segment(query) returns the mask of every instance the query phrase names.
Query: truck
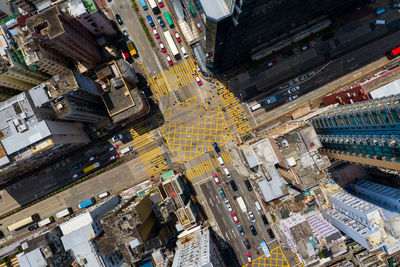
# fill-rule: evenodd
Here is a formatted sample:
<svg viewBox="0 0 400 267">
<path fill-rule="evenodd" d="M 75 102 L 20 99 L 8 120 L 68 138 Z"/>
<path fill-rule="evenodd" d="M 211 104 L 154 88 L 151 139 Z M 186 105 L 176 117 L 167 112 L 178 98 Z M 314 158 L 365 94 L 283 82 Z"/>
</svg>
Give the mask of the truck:
<svg viewBox="0 0 400 267">
<path fill-rule="evenodd" d="M 275 102 L 276 102 L 282 98 L 282 95 L 281 94 L 277 94 L 275 95 L 274 95 L 266 99 L 265 103 L 267 104 L 271 104 Z"/>
<path fill-rule="evenodd" d="M 243 213 L 247 213 L 247 208 L 245 203 L 242 197 L 239 197 L 236 199 Z"/>
<path fill-rule="evenodd" d="M 99 162 L 95 162 L 95 163 L 83 169 L 84 173 L 87 173 L 99 167 L 100 167 L 101 163 Z"/>
<path fill-rule="evenodd" d="M 56 217 L 59 218 L 59 219 L 69 215 L 73 213 L 72 209 L 71 208 L 67 208 L 65 209 L 60 211 L 56 213 Z"/>
<path fill-rule="evenodd" d="M 137 55 L 137 52 L 134 46 L 132 41 L 130 40 L 129 39 L 126 43 L 126 45 L 129 51 L 131 56 L 133 56 L 133 57 Z"/>
<path fill-rule="evenodd" d="M 78 204 L 78 207 L 82 209 L 85 208 L 92 206 L 94 203 L 95 205 L 95 200 L 94 198 L 90 198 Z"/>
</svg>

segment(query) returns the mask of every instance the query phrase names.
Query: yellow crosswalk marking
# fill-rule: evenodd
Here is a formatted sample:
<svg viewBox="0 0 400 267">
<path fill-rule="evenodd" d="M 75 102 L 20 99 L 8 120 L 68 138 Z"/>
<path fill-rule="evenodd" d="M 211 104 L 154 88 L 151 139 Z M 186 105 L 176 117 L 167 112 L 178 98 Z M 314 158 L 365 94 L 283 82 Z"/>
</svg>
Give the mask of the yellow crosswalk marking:
<svg viewBox="0 0 400 267">
<path fill-rule="evenodd" d="M 186 171 L 186 175 L 189 180 L 200 176 L 208 173 L 214 170 L 216 165 L 213 164 L 213 160 L 209 159 L 204 162 L 198 164 Z"/>
</svg>

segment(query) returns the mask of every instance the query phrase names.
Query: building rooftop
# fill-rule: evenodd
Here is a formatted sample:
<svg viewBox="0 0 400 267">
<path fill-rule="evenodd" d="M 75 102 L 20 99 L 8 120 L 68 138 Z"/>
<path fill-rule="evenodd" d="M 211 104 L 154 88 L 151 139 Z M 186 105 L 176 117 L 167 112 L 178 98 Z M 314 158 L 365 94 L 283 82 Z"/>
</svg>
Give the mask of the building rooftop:
<svg viewBox="0 0 400 267">
<path fill-rule="evenodd" d="M 229 0 L 199 0 L 199 2 L 206 16 L 209 18 L 217 21 L 222 19 L 231 14 L 231 11 L 233 7 L 233 1 Z M 230 4 L 227 2 L 231 2 Z"/>
<path fill-rule="evenodd" d="M 57 6 L 54 6 L 38 14 L 27 19 L 26 24 L 30 32 L 37 32 L 44 36 L 48 36 L 49 39 L 52 39 L 64 33 L 64 29 L 61 22 L 59 18 L 60 12 Z"/>
<path fill-rule="evenodd" d="M 39 266 L 37 267 L 47 266 L 47 262 L 46 262 L 44 257 L 42 253 L 41 252 L 40 248 L 38 248 L 34 250 L 26 253 L 21 253 L 17 255 L 17 259 L 20 266 Z"/>
<path fill-rule="evenodd" d="M 71 0 L 66 3 L 66 4 L 68 11 L 68 13 L 72 15 L 74 17 L 78 17 L 83 14 L 85 13 L 89 13 L 89 14 L 97 10 L 97 9 L 93 1 L 91 0 Z"/>
<path fill-rule="evenodd" d="M 261 179 L 263 180 L 257 182 L 260 189 L 266 202 L 276 199 L 283 196 L 283 195 L 287 194 L 287 191 L 285 185 L 286 184 L 281 177 L 279 173 L 274 166 L 271 166 L 267 168 L 267 174 L 270 178 L 270 180 L 265 179 Z"/>
<path fill-rule="evenodd" d="M 82 227 L 87 225 L 91 225 L 93 221 L 91 214 L 89 212 L 85 212 L 75 217 L 60 225 L 60 228 L 63 234 L 66 235 L 81 228 Z"/>
</svg>

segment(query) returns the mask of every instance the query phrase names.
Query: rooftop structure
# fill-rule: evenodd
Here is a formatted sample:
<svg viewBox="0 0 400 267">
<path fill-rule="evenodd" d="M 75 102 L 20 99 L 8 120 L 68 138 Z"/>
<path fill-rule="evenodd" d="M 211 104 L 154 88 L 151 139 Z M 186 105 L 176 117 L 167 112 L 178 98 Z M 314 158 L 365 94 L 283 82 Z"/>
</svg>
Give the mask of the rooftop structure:
<svg viewBox="0 0 400 267">
<path fill-rule="evenodd" d="M 337 103 L 341 105 L 345 105 L 355 103 L 362 101 L 369 100 L 370 98 L 364 91 L 362 87 L 358 86 L 356 87 L 340 91 L 329 95 L 322 98 L 322 100 L 324 104 L 324 106 L 332 105 Z"/>
<path fill-rule="evenodd" d="M 101 96 L 110 117 L 114 123 L 120 123 L 124 121 L 136 119 L 148 114 L 150 108 L 143 93 L 139 91 L 136 85 L 138 81 L 135 73 L 131 67 L 124 60 L 120 59 L 121 60 L 113 61 L 97 69 L 96 73 L 98 78 L 102 84 L 103 90 Z"/>
<path fill-rule="evenodd" d="M 172 267 L 196 267 L 219 266 L 224 267 L 225 264 L 212 238 L 208 229 L 202 230 L 200 226 L 184 232 L 178 236 L 177 247 Z"/>
</svg>

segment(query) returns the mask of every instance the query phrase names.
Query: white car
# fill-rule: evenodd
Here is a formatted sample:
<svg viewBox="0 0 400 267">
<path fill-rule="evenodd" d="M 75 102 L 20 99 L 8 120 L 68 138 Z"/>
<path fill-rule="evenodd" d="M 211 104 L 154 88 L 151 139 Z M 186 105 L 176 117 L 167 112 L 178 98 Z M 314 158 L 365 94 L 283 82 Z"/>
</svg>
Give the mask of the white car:
<svg viewBox="0 0 400 267">
<path fill-rule="evenodd" d="M 129 35 L 126 29 L 123 29 L 122 32 L 124 36 L 128 37 Z"/>
<path fill-rule="evenodd" d="M 123 137 L 123 135 L 121 134 L 119 134 L 117 135 L 112 138 L 112 142 L 115 142 L 122 139 Z"/>
<path fill-rule="evenodd" d="M 227 200 L 226 199 L 225 204 L 229 212 L 232 212 L 233 210 L 229 201 Z"/>
<path fill-rule="evenodd" d="M 251 211 L 248 213 L 250 219 L 254 224 L 256 220 L 255 219 L 254 215 Z"/>
<path fill-rule="evenodd" d="M 298 98 L 298 95 L 294 95 L 288 98 L 290 99 L 287 100 L 291 101 L 294 100 Z"/>
<path fill-rule="evenodd" d="M 296 87 L 293 87 L 289 89 L 288 89 L 287 93 L 288 91 L 288 94 L 290 94 L 294 92 L 299 90 L 300 87 L 298 86 L 294 86 Z"/>
</svg>

